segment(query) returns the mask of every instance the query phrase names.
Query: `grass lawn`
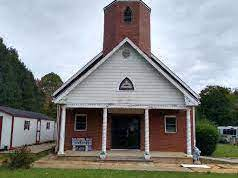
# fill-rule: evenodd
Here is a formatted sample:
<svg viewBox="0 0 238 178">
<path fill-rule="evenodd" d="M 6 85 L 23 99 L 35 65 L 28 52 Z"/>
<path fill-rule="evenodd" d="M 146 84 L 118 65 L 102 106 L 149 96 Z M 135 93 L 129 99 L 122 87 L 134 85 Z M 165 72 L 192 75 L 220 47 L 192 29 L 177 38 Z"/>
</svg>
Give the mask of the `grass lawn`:
<svg viewBox="0 0 238 178">
<path fill-rule="evenodd" d="M 216 151 L 214 152 L 212 156 L 215 157 L 227 157 L 234 158 L 238 158 L 238 146 L 231 145 L 227 144 L 218 144 L 217 147 Z"/>
<path fill-rule="evenodd" d="M 41 177 L 48 178 L 135 178 L 133 177 L 140 178 L 231 178 L 235 177 L 234 178 L 238 176 L 237 174 L 221 174 L 201 173 L 173 173 L 159 172 L 127 171 L 122 171 L 100 170 L 72 170 L 50 169 L 38 169 L 22 170 L 12 171 L 4 168 L 0 168 L 0 177 L 3 178 L 43 178 Z"/>
</svg>

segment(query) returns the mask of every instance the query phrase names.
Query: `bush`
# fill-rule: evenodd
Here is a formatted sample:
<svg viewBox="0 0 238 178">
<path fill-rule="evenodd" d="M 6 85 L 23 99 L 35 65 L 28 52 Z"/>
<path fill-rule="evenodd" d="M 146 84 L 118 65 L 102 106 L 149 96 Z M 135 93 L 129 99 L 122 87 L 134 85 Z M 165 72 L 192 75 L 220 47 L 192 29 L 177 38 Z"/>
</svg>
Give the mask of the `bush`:
<svg viewBox="0 0 238 178">
<path fill-rule="evenodd" d="M 5 166 L 6 166 L 11 169 L 19 169 L 17 168 L 29 169 L 31 166 L 34 160 L 33 155 L 32 156 L 30 149 L 26 146 L 24 146 L 17 149 L 13 152 L 9 154 L 9 158 L 4 162 Z"/>
<path fill-rule="evenodd" d="M 219 134 L 217 129 L 213 124 L 206 120 L 202 120 L 198 122 L 196 128 L 196 139 L 197 147 L 201 150 L 201 154 L 203 155 L 210 156 L 215 151 L 217 143 L 219 138 Z"/>
</svg>

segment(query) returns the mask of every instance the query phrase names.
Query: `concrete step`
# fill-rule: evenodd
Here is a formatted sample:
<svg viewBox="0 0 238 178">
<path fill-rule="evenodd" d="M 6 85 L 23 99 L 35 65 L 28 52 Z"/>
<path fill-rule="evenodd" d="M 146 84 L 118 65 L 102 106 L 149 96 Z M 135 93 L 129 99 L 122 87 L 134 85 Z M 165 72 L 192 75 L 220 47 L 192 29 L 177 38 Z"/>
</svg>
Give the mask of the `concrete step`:
<svg viewBox="0 0 238 178">
<path fill-rule="evenodd" d="M 82 156 L 78 157 L 74 156 L 70 157 L 71 156 L 59 156 L 61 157 L 56 157 L 57 160 L 66 161 L 93 161 L 98 162 L 96 161 L 105 162 L 152 162 L 170 164 L 190 164 L 192 163 L 192 159 L 191 158 L 181 157 L 159 157 L 151 158 L 150 160 L 146 160 L 142 157 L 122 157 L 124 156 L 109 157 L 105 160 L 100 160 L 99 157 L 93 156 Z"/>
</svg>

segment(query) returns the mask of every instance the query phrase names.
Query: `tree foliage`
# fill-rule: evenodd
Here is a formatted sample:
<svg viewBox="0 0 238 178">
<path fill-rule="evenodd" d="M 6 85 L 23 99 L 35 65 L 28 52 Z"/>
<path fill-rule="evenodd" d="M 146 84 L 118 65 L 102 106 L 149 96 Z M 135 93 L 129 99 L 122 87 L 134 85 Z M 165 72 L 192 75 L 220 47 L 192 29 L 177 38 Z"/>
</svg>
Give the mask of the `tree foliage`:
<svg viewBox="0 0 238 178">
<path fill-rule="evenodd" d="M 40 112 L 42 111 L 43 101 L 43 93 L 39 89 L 36 84 L 32 72 L 28 70 L 24 64 L 20 60 L 18 54 L 16 50 L 12 48 L 7 48 L 0 37 L 0 105 L 3 105 L 20 109 L 23 109 L 31 111 Z"/>
<path fill-rule="evenodd" d="M 238 97 L 237 90 L 233 91 L 231 89 L 219 86 L 208 86 L 203 90 L 202 90 L 200 94 L 201 100 L 200 98 L 201 103 L 198 109 L 198 118 L 205 118 L 213 122 L 218 125 L 222 125 L 226 126 L 231 125 L 238 125 Z"/>
<path fill-rule="evenodd" d="M 52 95 L 63 83 L 61 79 L 57 74 L 53 73 L 49 73 L 41 78 L 37 83 L 38 86 L 43 93 L 44 95 L 44 103 L 43 112 L 49 116 L 53 118 L 56 118 L 56 113 L 57 111 L 56 106 L 52 101 Z"/>
</svg>

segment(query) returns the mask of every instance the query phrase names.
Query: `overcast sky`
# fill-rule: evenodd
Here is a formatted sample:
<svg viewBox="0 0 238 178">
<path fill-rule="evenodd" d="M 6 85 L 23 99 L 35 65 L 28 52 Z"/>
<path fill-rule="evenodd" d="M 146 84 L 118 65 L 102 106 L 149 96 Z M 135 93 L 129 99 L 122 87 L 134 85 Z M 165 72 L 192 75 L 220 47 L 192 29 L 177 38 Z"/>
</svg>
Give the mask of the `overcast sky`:
<svg viewBox="0 0 238 178">
<path fill-rule="evenodd" d="M 198 92 L 207 85 L 216 84 L 234 88 L 238 86 L 238 0 L 144 0 L 152 9 L 151 19 L 152 29 L 152 52 L 157 56 L 162 57 L 162 61 L 195 90 Z M 18 50 L 21 59 L 34 74 L 37 79 L 50 72 L 56 72 L 65 81 L 76 72 L 92 58 L 102 50 L 103 38 L 103 8 L 113 0 L 6 0 L 0 0 L 0 35 L 8 46 L 12 46 Z"/>
</svg>

